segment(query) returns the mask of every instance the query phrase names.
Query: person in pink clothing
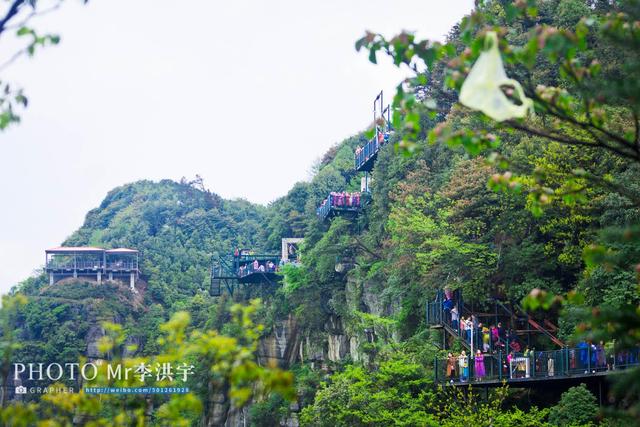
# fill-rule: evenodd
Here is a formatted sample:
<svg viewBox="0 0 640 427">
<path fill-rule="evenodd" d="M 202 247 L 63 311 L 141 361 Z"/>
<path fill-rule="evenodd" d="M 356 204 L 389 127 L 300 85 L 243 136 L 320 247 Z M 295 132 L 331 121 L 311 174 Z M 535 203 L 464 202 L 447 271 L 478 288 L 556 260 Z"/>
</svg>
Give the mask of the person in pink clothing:
<svg viewBox="0 0 640 427">
<path fill-rule="evenodd" d="M 474 364 L 475 372 L 475 377 L 477 381 L 481 381 L 485 376 L 485 372 L 484 357 L 481 351 L 481 350 L 478 349 L 476 353 L 475 360 L 475 366 Z"/>
</svg>

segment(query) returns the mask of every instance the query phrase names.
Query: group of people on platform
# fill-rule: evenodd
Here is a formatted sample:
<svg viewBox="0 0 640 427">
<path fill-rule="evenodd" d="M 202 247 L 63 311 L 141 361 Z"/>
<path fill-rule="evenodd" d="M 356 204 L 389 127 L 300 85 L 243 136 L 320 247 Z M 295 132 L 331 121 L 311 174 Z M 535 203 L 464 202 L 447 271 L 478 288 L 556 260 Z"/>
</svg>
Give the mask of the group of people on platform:
<svg viewBox="0 0 640 427">
<path fill-rule="evenodd" d="M 263 264 L 256 259 L 251 263 L 240 265 L 238 272 L 238 277 L 243 277 L 249 274 L 257 272 L 264 272 L 273 273 L 278 271 L 278 266 L 274 262 L 270 260 Z"/>
<path fill-rule="evenodd" d="M 569 369 L 584 369 L 587 374 L 589 369 L 593 372 L 598 371 L 616 369 L 617 366 L 633 365 L 638 363 L 638 351 L 625 351 L 615 352 L 613 342 L 604 343 L 603 340 L 596 344 L 590 341 L 581 341 L 577 346 L 577 348 L 569 350 Z"/>
<path fill-rule="evenodd" d="M 328 198 L 323 200 L 320 206 L 317 210 L 319 216 L 325 208 L 326 209 L 333 207 L 343 208 L 344 207 L 361 207 L 361 192 L 355 192 L 352 193 L 348 192 L 331 192 Z"/>
<path fill-rule="evenodd" d="M 517 352 L 511 351 L 507 354 L 500 352 L 487 353 L 478 348 L 473 356 L 469 356 L 464 349 L 458 356 L 450 351 L 447 355 L 445 373 L 447 381 L 452 382 L 457 379 L 461 382 L 473 381 L 483 381 L 488 375 L 493 378 L 512 379 L 538 377 L 552 377 L 559 375 L 593 374 L 600 371 L 621 369 L 639 364 L 640 348 L 633 350 L 614 352 L 613 343 L 605 343 L 601 341 L 597 344 L 581 341 L 576 348 L 548 351 L 536 351 L 526 346 L 523 352 Z"/>
<path fill-rule="evenodd" d="M 488 327 L 479 321 L 477 317 L 473 314 L 467 317 L 460 316 L 458 306 L 455 302 L 453 291 L 445 288 L 444 292 L 443 309 L 445 320 L 456 332 L 456 333 L 469 344 L 473 339 L 475 347 L 481 348 L 484 353 L 492 351 L 494 352 L 501 351 L 505 352 L 508 350 L 515 352 L 520 352 L 522 347 L 515 333 L 512 329 L 503 327 L 502 321 L 493 326 L 493 324 Z"/>
<path fill-rule="evenodd" d="M 460 316 L 458 303 L 462 300 L 449 289 L 444 289 L 444 297 L 442 301 L 443 322 L 449 324 L 459 337 L 465 341 L 474 354 L 467 355 L 464 350 L 458 355 L 449 352 L 446 362 L 446 375 L 448 380 L 458 379 L 463 382 L 470 380 L 470 370 L 475 381 L 482 381 L 486 377 L 489 367 L 492 375 L 504 378 L 528 378 L 532 375 L 553 377 L 558 372 L 556 368 L 561 368 L 563 372 L 580 373 L 590 373 L 638 364 L 639 351 L 632 351 L 613 353 L 613 343 L 595 343 L 583 341 L 576 348 L 557 351 L 535 351 L 524 345 L 513 329 L 506 327 L 499 321 L 489 326 L 482 324 L 474 313 L 467 317 Z"/>
<path fill-rule="evenodd" d="M 446 375 L 452 382 L 454 378 L 459 378 L 461 382 L 465 382 L 469 380 L 470 376 L 469 369 L 469 365 L 471 362 L 471 358 L 469 358 L 464 350 L 457 356 L 451 352 L 448 353 L 446 365 Z M 476 381 L 480 381 L 486 376 L 486 371 L 484 361 L 484 355 L 479 348 L 476 352 L 475 356 L 472 360 L 474 365 L 474 377 Z"/>
</svg>

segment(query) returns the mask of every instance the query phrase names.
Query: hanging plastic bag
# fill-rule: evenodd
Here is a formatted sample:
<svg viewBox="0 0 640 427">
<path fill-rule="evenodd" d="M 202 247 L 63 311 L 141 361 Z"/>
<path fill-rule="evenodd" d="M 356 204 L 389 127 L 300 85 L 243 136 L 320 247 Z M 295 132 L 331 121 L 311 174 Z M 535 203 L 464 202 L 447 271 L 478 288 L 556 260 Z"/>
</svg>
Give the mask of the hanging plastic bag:
<svg viewBox="0 0 640 427">
<path fill-rule="evenodd" d="M 533 110 L 533 101 L 526 97 L 520 83 L 507 77 L 498 47 L 498 39 L 495 32 L 487 32 L 485 39 L 485 51 L 482 52 L 470 71 L 461 88 L 459 100 L 462 104 L 472 109 L 481 111 L 496 121 L 502 121 L 514 118 L 521 118 L 526 116 L 529 110 Z M 504 85 L 512 86 L 523 104 L 517 105 L 503 93 L 500 87 Z"/>
</svg>

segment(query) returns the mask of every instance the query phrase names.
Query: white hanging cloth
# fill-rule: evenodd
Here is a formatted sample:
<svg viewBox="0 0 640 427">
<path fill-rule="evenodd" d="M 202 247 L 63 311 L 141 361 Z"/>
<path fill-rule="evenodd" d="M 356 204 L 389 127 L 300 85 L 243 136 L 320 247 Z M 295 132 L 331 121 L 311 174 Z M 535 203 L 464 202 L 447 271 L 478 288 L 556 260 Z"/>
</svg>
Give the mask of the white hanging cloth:
<svg viewBox="0 0 640 427">
<path fill-rule="evenodd" d="M 488 116 L 497 121 L 502 121 L 514 118 L 524 118 L 530 110 L 533 111 L 533 101 L 525 96 L 524 92 L 519 82 L 507 77 L 498 47 L 498 40 L 496 32 L 487 32 L 485 39 L 485 48 L 489 48 L 482 52 L 470 71 L 461 88 L 459 100 L 462 104 L 472 109 L 481 111 Z M 517 105 L 504 94 L 499 87 L 504 85 L 513 86 L 522 104 Z"/>
</svg>

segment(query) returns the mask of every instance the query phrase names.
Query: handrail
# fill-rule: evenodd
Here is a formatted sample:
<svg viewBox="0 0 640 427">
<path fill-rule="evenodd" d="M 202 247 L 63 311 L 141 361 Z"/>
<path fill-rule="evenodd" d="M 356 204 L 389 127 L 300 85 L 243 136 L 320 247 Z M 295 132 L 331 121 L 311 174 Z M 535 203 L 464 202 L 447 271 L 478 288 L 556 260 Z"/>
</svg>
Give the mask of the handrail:
<svg viewBox="0 0 640 427">
<path fill-rule="evenodd" d="M 442 327 L 451 335 L 460 339 L 469 349 L 468 337 L 456 327 L 451 324 L 451 318 L 445 315 L 445 310 L 443 304 L 444 301 L 442 291 L 440 291 L 433 302 L 427 302 L 426 311 L 426 320 L 427 324 Z M 496 306 L 501 308 L 503 312 L 509 316 L 527 320 L 527 323 L 537 331 L 542 333 L 550 339 L 555 344 L 564 348 L 564 343 L 559 339 L 548 331 L 530 316 L 520 307 L 516 306 L 522 314 L 518 315 L 501 301 L 495 300 Z M 511 341 L 518 341 L 523 344 L 517 336 L 510 336 L 509 338 L 499 337 L 496 342 L 490 335 L 489 347 L 492 351 L 499 349 L 503 349 L 509 352 Z M 457 303 L 459 311 L 459 318 L 475 316 L 477 320 L 479 317 L 466 307 L 460 299 Z M 476 348 L 482 348 L 483 338 L 482 330 L 474 330 L 472 338 L 477 344 Z"/>
<path fill-rule="evenodd" d="M 556 332 L 557 332 L 558 328 L 557 326 L 547 319 L 545 317 L 544 322 L 544 323 L 551 331 Z"/>
<path fill-rule="evenodd" d="M 528 353 L 509 354 L 501 352 L 490 354 L 483 354 L 481 358 L 469 355 L 462 359 L 458 356 L 454 356 L 452 360 L 435 358 L 434 363 L 435 382 L 461 383 L 491 381 L 506 381 L 549 380 L 605 374 L 622 370 L 640 365 L 640 348 L 636 348 L 610 353 L 602 346 L 591 346 L 585 345 L 581 347 L 570 348 L 548 351 L 532 351 Z M 459 363 L 463 359 L 467 369 L 462 370 Z"/>
<path fill-rule="evenodd" d="M 528 324 L 529 324 L 537 330 L 545 335 L 553 342 L 560 347 L 564 347 L 565 345 L 564 343 L 540 325 L 539 323 L 532 319 L 530 315 L 523 310 L 521 306 L 515 306 L 522 312 L 526 319 Z M 518 317 L 515 313 L 501 302 L 496 299 L 496 303 L 501 307 L 509 314 L 513 317 Z"/>
<path fill-rule="evenodd" d="M 553 341 L 555 344 L 561 347 L 564 347 L 564 343 L 556 337 L 541 326 L 529 316 L 527 316 L 528 323 L 536 329 L 540 331 Z"/>
</svg>

